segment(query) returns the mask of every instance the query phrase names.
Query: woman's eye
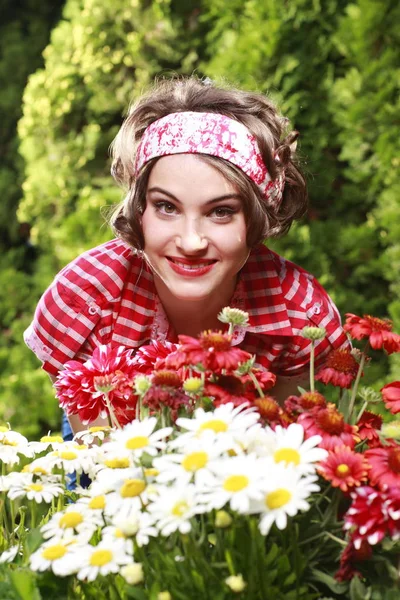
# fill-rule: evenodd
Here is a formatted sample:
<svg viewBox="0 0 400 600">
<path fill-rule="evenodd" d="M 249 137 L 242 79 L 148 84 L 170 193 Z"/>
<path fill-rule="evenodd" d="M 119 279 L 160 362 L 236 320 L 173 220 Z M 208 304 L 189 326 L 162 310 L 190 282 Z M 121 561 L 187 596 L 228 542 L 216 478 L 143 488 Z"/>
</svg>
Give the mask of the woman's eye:
<svg viewBox="0 0 400 600">
<path fill-rule="evenodd" d="M 211 214 L 217 218 L 220 219 L 226 219 L 230 217 L 234 214 L 235 211 L 231 208 L 227 207 L 218 207 L 213 210 Z"/>
<path fill-rule="evenodd" d="M 161 201 L 163 202 L 156 202 L 155 207 L 156 211 L 162 214 L 166 214 L 168 215 L 172 214 L 176 211 L 176 207 L 171 203 L 166 201 Z"/>
</svg>

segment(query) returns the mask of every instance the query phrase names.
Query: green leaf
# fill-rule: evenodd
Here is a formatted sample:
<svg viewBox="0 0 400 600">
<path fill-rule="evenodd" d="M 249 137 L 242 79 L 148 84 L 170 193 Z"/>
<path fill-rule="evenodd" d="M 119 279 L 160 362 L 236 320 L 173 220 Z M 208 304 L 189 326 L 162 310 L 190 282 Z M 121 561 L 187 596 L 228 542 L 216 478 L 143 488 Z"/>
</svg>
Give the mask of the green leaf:
<svg viewBox="0 0 400 600">
<path fill-rule="evenodd" d="M 370 600 L 371 596 L 371 590 L 366 587 L 359 577 L 353 577 L 350 584 L 350 600 Z"/>
<path fill-rule="evenodd" d="M 341 583 L 337 581 L 331 576 L 317 569 L 312 569 L 311 574 L 312 572 L 312 578 L 316 581 L 320 582 L 327 586 L 331 591 L 337 594 L 344 594 L 348 589 L 348 583 Z"/>
<path fill-rule="evenodd" d="M 17 595 L 18 600 L 42 600 L 42 597 L 37 587 L 36 582 L 36 575 L 32 572 L 27 569 L 17 569 L 14 571 L 10 572 L 10 579 L 15 591 Z"/>
<path fill-rule="evenodd" d="M 129 598 L 133 598 L 136 600 L 146 600 L 149 598 L 148 597 L 144 589 L 142 588 L 137 587 L 133 586 L 126 586 L 125 589 L 125 593 Z"/>
</svg>

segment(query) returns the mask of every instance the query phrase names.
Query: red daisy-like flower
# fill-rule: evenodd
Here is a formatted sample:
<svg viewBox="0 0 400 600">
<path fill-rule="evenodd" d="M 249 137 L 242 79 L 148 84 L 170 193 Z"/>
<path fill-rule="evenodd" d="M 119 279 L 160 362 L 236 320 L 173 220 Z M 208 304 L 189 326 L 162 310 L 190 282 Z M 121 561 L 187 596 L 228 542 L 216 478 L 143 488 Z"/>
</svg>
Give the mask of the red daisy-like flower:
<svg viewBox="0 0 400 600">
<path fill-rule="evenodd" d="M 166 357 L 177 349 L 179 345 L 166 341 L 163 343 L 158 341 L 154 341 L 150 344 L 141 346 L 136 352 L 134 359 L 134 364 L 138 372 L 146 374 L 152 373 L 153 369 L 157 368 L 161 369 L 164 368 L 164 362 Z"/>
<path fill-rule="evenodd" d="M 400 381 L 396 381 L 387 384 L 380 390 L 386 407 L 392 414 L 396 414 L 400 412 Z"/>
<path fill-rule="evenodd" d="M 388 521 L 385 507 L 386 497 L 382 492 L 369 486 L 362 486 L 357 488 L 351 493 L 352 503 L 344 516 L 344 530 L 352 530 L 352 539 L 355 547 L 358 551 L 362 547 L 363 541 L 371 545 L 375 545 L 381 541 L 385 536 L 388 530 Z"/>
<path fill-rule="evenodd" d="M 178 412 L 180 408 L 185 407 L 190 413 L 192 402 L 191 398 L 181 391 L 173 387 L 169 387 L 160 385 L 152 385 L 145 394 L 142 400 L 142 406 L 149 408 L 151 414 L 160 412 L 162 408 L 166 407 L 170 409 L 171 418 L 174 422 L 178 416 Z"/>
<path fill-rule="evenodd" d="M 180 344 L 177 350 L 168 356 L 165 360 L 165 365 L 167 368 L 178 369 L 185 366 L 195 366 L 199 364 L 207 371 L 211 371 L 215 373 L 221 373 L 221 371 L 232 372 L 236 370 L 241 364 L 251 359 L 251 354 L 236 347 L 232 347 L 232 336 L 226 333 L 219 331 L 208 331 L 201 333 L 198 339 L 189 336 L 183 335 L 178 336 Z"/>
<path fill-rule="evenodd" d="M 276 381 L 276 375 L 271 372 L 267 371 L 263 371 L 255 368 L 253 368 L 252 373 L 260 386 L 262 390 L 267 390 L 271 388 L 275 385 Z M 253 380 L 250 374 L 240 375 L 240 380 L 245 384 L 249 384 L 250 386 L 254 386 Z"/>
<path fill-rule="evenodd" d="M 292 395 L 287 398 L 284 403 L 284 407 L 289 414 L 298 414 L 312 409 L 326 407 L 327 403 L 325 397 L 320 393 L 316 391 L 312 392 L 306 392 L 299 396 Z"/>
<path fill-rule="evenodd" d="M 324 478 L 331 482 L 333 487 L 339 487 L 343 492 L 347 492 L 351 488 L 361 485 L 362 482 L 366 480 L 369 466 L 363 455 L 355 452 L 351 449 L 345 446 L 337 446 L 329 454 L 327 458 L 319 464 L 318 470 Z"/>
<path fill-rule="evenodd" d="M 371 467 L 369 477 L 371 484 L 376 486 L 383 490 L 387 489 L 388 487 L 395 486 L 400 487 L 400 445 L 393 440 L 389 440 L 387 446 L 383 446 L 366 450 L 365 455 Z"/>
<path fill-rule="evenodd" d="M 389 533 L 392 538 L 397 539 L 400 537 L 400 487 L 391 487 L 385 492 L 387 497 L 386 506 L 386 510 L 388 518 L 388 527 Z"/>
<path fill-rule="evenodd" d="M 356 377 L 359 366 L 354 357 L 349 350 L 341 349 L 336 349 L 329 354 L 323 367 L 318 372 L 315 378 L 316 380 L 321 381 L 325 384 L 331 384 L 343 388 L 350 388 L 352 383 Z"/>
<path fill-rule="evenodd" d="M 99 416 L 104 418 L 109 414 L 105 398 L 106 394 L 114 412 L 118 419 L 120 424 L 125 424 L 134 418 L 137 399 L 132 391 L 133 381 L 137 373 L 131 354 L 132 350 L 121 346 L 112 348 L 108 345 L 101 345 L 95 349 L 91 358 L 83 364 L 77 361 L 68 361 L 58 375 L 55 383 L 56 393 L 59 400 L 60 407 L 64 409 L 67 415 L 77 415 L 85 425 L 94 420 Z"/>
<path fill-rule="evenodd" d="M 357 423 L 358 431 L 359 436 L 362 441 L 366 440 L 369 447 L 376 447 L 381 445 L 379 436 L 378 432 L 381 428 L 383 420 L 381 416 L 377 414 L 373 413 L 369 411 L 364 411 L 361 417 Z"/>
<path fill-rule="evenodd" d="M 269 424 L 272 422 L 279 420 L 281 410 L 278 403 L 273 397 L 269 396 L 265 396 L 262 398 L 256 398 L 253 403 L 257 409 L 261 417 Z"/>
<path fill-rule="evenodd" d="M 348 581 L 357 576 L 361 577 L 361 573 L 356 568 L 356 564 L 369 559 L 372 555 L 372 547 L 364 540 L 362 541 L 359 549 L 356 549 L 352 537 L 341 555 L 340 560 L 340 567 L 335 575 L 335 579 L 339 581 Z"/>
<path fill-rule="evenodd" d="M 337 446 L 346 446 L 353 448 L 359 440 L 356 427 L 346 423 L 343 416 L 332 403 L 328 403 L 326 407 L 313 409 L 306 413 L 300 414 L 297 421 L 304 427 L 306 438 L 316 435 L 320 435 L 322 439 L 319 446 L 327 450 L 332 450 Z"/>
<path fill-rule="evenodd" d="M 382 319 L 368 315 L 364 315 L 363 317 L 359 317 L 351 313 L 346 313 L 347 318 L 343 329 L 350 334 L 352 338 L 360 340 L 368 337 L 370 345 L 374 349 L 379 349 L 383 348 L 389 354 L 396 352 L 400 352 L 400 336 L 392 331 L 392 322 L 387 319 Z"/>
</svg>

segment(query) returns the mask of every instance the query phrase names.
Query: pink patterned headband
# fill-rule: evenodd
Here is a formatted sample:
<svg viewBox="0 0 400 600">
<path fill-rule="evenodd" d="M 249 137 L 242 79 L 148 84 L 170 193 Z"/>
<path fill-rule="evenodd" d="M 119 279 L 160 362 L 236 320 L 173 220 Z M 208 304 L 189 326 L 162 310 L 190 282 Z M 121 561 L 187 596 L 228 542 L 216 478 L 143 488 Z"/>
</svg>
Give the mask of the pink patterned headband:
<svg viewBox="0 0 400 600">
<path fill-rule="evenodd" d="M 153 158 L 168 155 L 186 153 L 207 154 L 225 159 L 239 168 L 257 185 L 266 199 L 266 203 L 275 210 L 279 208 L 282 198 L 285 181 L 285 176 L 283 171 L 273 181 L 263 161 L 256 139 L 243 124 L 224 115 L 217 113 L 185 112 L 179 112 L 170 114 L 150 124 L 145 131 L 137 150 L 135 165 L 136 177 L 144 165 Z"/>
</svg>

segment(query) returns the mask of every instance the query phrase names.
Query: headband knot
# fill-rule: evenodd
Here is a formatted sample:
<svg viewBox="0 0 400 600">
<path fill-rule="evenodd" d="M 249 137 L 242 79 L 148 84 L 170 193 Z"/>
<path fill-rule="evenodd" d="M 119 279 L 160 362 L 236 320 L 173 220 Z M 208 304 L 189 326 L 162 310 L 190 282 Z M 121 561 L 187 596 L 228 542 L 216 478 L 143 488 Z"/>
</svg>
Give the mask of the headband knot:
<svg viewBox="0 0 400 600">
<path fill-rule="evenodd" d="M 152 158 L 175 154 L 204 154 L 222 158 L 233 164 L 240 169 L 257 185 L 269 206 L 277 211 L 281 203 L 285 181 L 284 168 L 280 169 L 276 178 L 272 179 L 263 160 L 257 141 L 244 124 L 219 113 L 186 112 L 170 113 L 152 123 L 146 128 L 137 150 L 135 164 L 135 173 L 137 177 L 143 166 Z"/>
</svg>

